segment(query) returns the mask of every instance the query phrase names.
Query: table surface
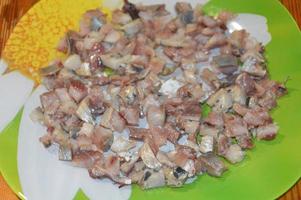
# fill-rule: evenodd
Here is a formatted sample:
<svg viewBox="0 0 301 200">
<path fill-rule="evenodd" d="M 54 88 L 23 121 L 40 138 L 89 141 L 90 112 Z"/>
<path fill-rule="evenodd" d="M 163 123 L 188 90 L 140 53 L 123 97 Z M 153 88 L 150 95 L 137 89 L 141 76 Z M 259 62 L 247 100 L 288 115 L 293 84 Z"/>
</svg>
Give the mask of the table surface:
<svg viewBox="0 0 301 200">
<path fill-rule="evenodd" d="M 4 45 L 10 34 L 20 18 L 24 15 L 31 6 L 39 0 L 0 0 L 0 54 L 4 47 Z M 280 0 L 290 12 L 293 16 L 301 29 L 301 0 Z M 292 188 L 280 197 L 279 200 L 301 200 L 301 179 L 299 182 L 295 184 Z M 6 183 L 0 175 L 0 200 L 19 200 L 10 189 Z"/>
</svg>

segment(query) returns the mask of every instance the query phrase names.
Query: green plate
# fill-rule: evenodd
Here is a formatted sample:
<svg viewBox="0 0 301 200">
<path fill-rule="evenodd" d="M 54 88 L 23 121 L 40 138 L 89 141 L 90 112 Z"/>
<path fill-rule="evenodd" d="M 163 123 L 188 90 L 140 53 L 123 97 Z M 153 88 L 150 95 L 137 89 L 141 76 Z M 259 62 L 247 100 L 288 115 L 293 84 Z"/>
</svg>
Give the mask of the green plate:
<svg viewBox="0 0 301 200">
<path fill-rule="evenodd" d="M 240 164 L 233 166 L 220 178 L 213 178 L 206 175 L 200 177 L 193 183 L 180 188 L 163 188 L 144 191 L 133 185 L 130 199 L 135 200 L 142 199 L 146 200 L 161 199 L 167 200 L 200 199 L 260 199 L 275 199 L 289 189 L 301 177 L 301 108 L 299 104 L 301 100 L 301 66 L 300 62 L 301 56 L 301 34 L 293 19 L 277 0 L 212 0 L 204 6 L 206 12 L 213 15 L 223 9 L 239 13 L 251 13 L 261 15 L 267 18 L 269 31 L 272 37 L 271 41 L 266 47 L 266 54 L 270 74 L 272 79 L 283 81 L 289 77 L 287 84 L 289 94 L 278 101 L 279 106 L 271 112 L 275 121 L 280 127 L 280 132 L 276 139 L 270 142 L 256 142 L 256 147 L 247 153 L 247 158 Z M 97 4 L 96 0 L 80 4 L 84 0 L 42 0 L 36 5 L 24 16 L 12 35 L 2 56 L 15 66 L 22 64 L 22 57 L 17 57 L 17 53 L 27 51 L 24 47 L 17 47 L 21 50 L 11 49 L 17 44 L 20 27 L 29 19 L 31 14 L 40 13 L 45 9 L 51 14 L 47 5 L 56 7 L 70 4 L 70 8 L 58 7 L 67 15 L 71 13 L 73 8 L 77 10 L 72 19 L 62 18 L 54 21 L 63 24 L 62 20 L 68 22 L 65 28 L 76 27 L 80 15 L 85 10 Z M 18 144 L 18 131 L 22 110 L 0 135 L 0 169 L 7 182 L 18 195 L 24 199 L 18 174 L 17 152 Z M 31 65 L 39 65 L 51 58 L 54 54 L 45 55 L 43 58 L 35 51 L 31 57 L 36 62 Z M 61 30 L 52 37 L 46 40 L 50 42 L 41 45 L 54 47 L 55 43 L 65 30 Z M 80 189 L 74 199 L 82 200 L 88 197 Z M 46 18 L 38 17 L 34 23 L 48 23 Z M 41 29 L 37 26 L 31 26 L 33 33 L 35 28 L 42 32 L 45 28 Z M 42 176 L 40 181 L 45 181 Z M 29 33 L 28 37 L 33 37 Z"/>
</svg>

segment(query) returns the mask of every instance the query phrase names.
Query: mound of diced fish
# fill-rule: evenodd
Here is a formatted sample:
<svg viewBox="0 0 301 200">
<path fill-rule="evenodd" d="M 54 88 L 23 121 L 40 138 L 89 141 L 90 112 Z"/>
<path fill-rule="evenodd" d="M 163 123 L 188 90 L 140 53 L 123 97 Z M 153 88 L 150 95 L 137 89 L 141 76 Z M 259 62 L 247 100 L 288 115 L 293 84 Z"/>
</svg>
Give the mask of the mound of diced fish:
<svg viewBox="0 0 301 200">
<path fill-rule="evenodd" d="M 113 11 L 110 22 L 100 10 L 90 10 L 83 15 L 79 32 L 69 31 L 59 44 L 58 49 L 68 55 L 66 61 L 57 60 L 41 70 L 43 83 L 49 91 L 40 96 L 41 106 L 34 110 L 31 116 L 33 120 L 38 121 L 47 128 L 47 133 L 39 139 L 47 147 L 53 145 L 58 147 L 58 156 L 60 160 L 67 161 L 75 166 L 88 169 L 90 176 L 97 179 L 108 178 L 122 186 L 135 183 L 146 189 L 167 185 L 174 187 L 182 186 L 189 178 L 205 173 L 219 178 L 227 169 L 222 157 L 231 163 L 239 163 L 245 158 L 245 151 L 254 147 L 254 140 L 271 140 L 275 138 L 278 128 L 269 114 L 269 110 L 277 106 L 276 99 L 286 93 L 285 85 L 269 79 L 264 54 L 264 47 L 254 39 L 244 30 L 235 31 L 231 33 L 227 30 L 227 22 L 233 18 L 232 13 L 222 12 L 215 18 L 205 15 L 199 5 L 194 8 L 189 4 L 181 2 L 174 5 L 178 16 L 173 16 L 165 9 L 165 5 L 135 5 L 125 1 L 124 9 Z M 212 108 L 208 115 L 202 115 L 202 109 L 205 105 Z"/>
</svg>

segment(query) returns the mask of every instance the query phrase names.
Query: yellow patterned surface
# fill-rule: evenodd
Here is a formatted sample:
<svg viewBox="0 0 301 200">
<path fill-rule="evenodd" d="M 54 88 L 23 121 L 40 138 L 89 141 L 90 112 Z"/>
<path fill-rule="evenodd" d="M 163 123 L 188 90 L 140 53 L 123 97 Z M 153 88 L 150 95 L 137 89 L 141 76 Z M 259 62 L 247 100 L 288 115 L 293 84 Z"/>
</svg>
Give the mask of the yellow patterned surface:
<svg viewBox="0 0 301 200">
<path fill-rule="evenodd" d="M 24 74 L 32 78 L 39 83 L 40 79 L 38 72 L 38 69 L 47 65 L 52 60 L 56 58 L 62 58 L 64 55 L 60 53 L 56 50 L 57 43 L 67 30 L 72 29 L 77 30 L 78 28 L 80 18 L 84 12 L 90 9 L 100 8 L 109 15 L 108 6 L 101 6 L 109 3 L 102 0 L 42 0 L 34 6 L 26 15 L 24 15 L 14 30 L 6 44 L 6 46 L 3 52 L 3 57 L 9 64 L 11 70 L 19 69 Z"/>
</svg>

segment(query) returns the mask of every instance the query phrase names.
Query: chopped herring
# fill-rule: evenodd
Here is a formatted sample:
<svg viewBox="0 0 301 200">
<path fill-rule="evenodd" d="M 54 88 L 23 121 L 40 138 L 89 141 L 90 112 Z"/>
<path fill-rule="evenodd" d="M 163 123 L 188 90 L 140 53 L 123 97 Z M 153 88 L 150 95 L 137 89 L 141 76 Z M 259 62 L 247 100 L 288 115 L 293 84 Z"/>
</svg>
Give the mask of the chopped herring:
<svg viewBox="0 0 301 200">
<path fill-rule="evenodd" d="M 275 138 L 279 129 L 268 112 L 277 105 L 277 99 L 288 92 L 283 84 L 269 79 L 264 54 L 264 47 L 244 30 L 232 31 L 227 30 L 227 23 L 235 15 L 223 11 L 215 18 L 204 14 L 200 6 L 192 7 L 189 3 L 177 2 L 175 6 L 177 15 L 173 16 L 166 10 L 164 4 L 150 5 L 133 4 L 125 0 L 125 6 L 112 12 L 112 21 L 107 21 L 105 15 L 99 10 L 90 10 L 85 13 L 80 23 L 80 32 L 68 31 L 57 48 L 68 55 L 65 60 L 57 60 L 40 70 L 44 85 L 49 90 L 40 96 L 41 106 L 35 109 L 30 116 L 32 120 L 47 127 L 47 133 L 39 139 L 46 148 L 52 145 L 58 145 L 58 159 L 88 170 L 91 177 L 99 179 L 108 178 L 121 186 L 135 183 L 146 189 L 165 186 L 180 187 L 188 181 L 204 173 L 218 177 L 228 169 L 221 157 L 233 164 L 240 162 L 245 158 L 246 150 L 254 148 L 254 138 L 261 140 L 271 140 Z M 211 112 L 207 115 L 203 114 L 202 107 L 205 103 L 211 107 Z"/>
</svg>

